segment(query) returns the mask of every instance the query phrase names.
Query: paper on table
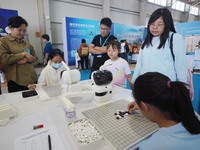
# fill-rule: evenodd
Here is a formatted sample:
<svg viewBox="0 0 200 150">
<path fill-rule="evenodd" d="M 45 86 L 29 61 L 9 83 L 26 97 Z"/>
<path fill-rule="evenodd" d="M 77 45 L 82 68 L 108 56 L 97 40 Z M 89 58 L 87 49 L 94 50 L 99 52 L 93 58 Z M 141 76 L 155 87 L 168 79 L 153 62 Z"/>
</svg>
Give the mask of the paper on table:
<svg viewBox="0 0 200 150">
<path fill-rule="evenodd" d="M 52 136 L 51 137 L 51 143 L 52 149 L 61 150 L 65 150 L 63 143 L 62 143 L 57 131 L 55 127 L 56 126 L 51 126 L 53 127 L 44 128 L 39 130 L 35 130 L 35 131 L 29 134 L 22 136 L 16 138 L 15 141 L 14 146 L 14 150 L 47 150 L 49 149 L 48 140 L 48 135 Z"/>
</svg>

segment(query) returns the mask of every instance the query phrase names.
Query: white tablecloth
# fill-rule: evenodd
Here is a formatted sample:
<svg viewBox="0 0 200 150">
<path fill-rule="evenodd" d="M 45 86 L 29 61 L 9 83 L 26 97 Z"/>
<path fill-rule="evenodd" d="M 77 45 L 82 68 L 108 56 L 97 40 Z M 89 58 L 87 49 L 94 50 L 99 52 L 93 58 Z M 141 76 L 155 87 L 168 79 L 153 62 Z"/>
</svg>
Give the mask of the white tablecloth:
<svg viewBox="0 0 200 150">
<path fill-rule="evenodd" d="M 78 148 L 67 129 L 67 125 L 71 121 L 66 118 L 64 114 L 63 107 L 60 101 L 56 97 L 46 101 L 42 101 L 38 98 L 31 98 L 23 99 L 20 91 L 15 93 L 7 93 L 0 96 L 0 104 L 12 104 L 18 108 L 18 117 L 12 119 L 8 124 L 4 126 L 0 126 L 0 150 L 14 150 L 14 144 L 15 138 L 33 132 L 33 126 L 39 124 L 43 124 L 45 129 L 47 127 L 55 126 L 65 148 L 69 150 L 78 150 Z M 81 112 L 88 109 L 96 107 L 92 102 L 92 99 L 82 98 L 84 99 L 79 99 L 72 101 L 76 108 L 76 119 L 80 119 L 84 117 Z M 128 100 L 132 100 L 131 91 L 129 90 L 118 87 L 113 87 L 113 97 L 112 101 L 123 99 Z M 104 147 L 105 146 L 97 148 L 104 150 L 108 148 Z M 84 82 L 87 83 L 87 81 Z"/>
</svg>

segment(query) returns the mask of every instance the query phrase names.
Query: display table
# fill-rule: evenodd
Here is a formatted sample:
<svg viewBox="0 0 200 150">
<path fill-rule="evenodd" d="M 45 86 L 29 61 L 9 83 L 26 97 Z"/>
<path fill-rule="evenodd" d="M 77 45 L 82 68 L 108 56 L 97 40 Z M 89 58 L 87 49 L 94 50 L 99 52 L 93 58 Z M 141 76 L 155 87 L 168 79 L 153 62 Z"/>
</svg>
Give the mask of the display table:
<svg viewBox="0 0 200 150">
<path fill-rule="evenodd" d="M 42 124 L 44 125 L 43 129 L 50 128 L 56 128 L 57 132 L 65 149 L 74 150 L 78 150 L 77 144 L 75 143 L 67 129 L 67 126 L 70 121 L 74 121 L 66 118 L 64 113 L 62 104 L 58 99 L 58 97 L 53 97 L 48 100 L 42 101 L 38 98 L 28 98 L 24 99 L 21 95 L 22 92 L 18 92 L 14 93 L 7 93 L 0 96 L 0 104 L 13 104 L 18 110 L 18 117 L 12 119 L 9 123 L 4 126 L 0 126 L 0 150 L 16 150 L 15 144 L 16 138 L 30 133 L 37 132 L 42 129 L 33 130 L 33 126 L 37 125 Z M 76 108 L 76 119 L 80 119 L 86 117 L 80 112 L 96 107 L 92 102 L 92 98 L 83 98 L 81 99 L 76 99 L 72 102 Z M 113 88 L 113 97 L 112 101 L 117 101 L 123 99 L 130 101 L 132 100 L 131 92 L 132 91 L 115 86 Z M 102 147 L 98 147 L 98 149 L 106 150 L 106 144 Z M 53 137 L 51 137 L 52 145 L 56 139 Z M 81 84 L 87 84 L 89 81 L 85 81 Z"/>
</svg>

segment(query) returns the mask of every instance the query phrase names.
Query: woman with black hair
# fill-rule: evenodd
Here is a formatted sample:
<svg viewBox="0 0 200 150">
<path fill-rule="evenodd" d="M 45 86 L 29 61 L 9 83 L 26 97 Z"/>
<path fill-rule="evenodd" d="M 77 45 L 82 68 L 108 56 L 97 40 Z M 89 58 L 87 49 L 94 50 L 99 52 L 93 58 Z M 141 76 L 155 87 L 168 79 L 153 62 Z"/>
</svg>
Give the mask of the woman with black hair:
<svg viewBox="0 0 200 150">
<path fill-rule="evenodd" d="M 8 26 L 11 32 L 7 36 L 3 37 L 0 38 L 0 64 L 4 64 L 4 71 L 8 84 L 7 83 L 8 88 L 8 92 L 14 92 L 18 91 L 27 90 L 29 84 L 32 84 L 37 82 L 37 74 L 32 64 L 34 62 L 37 60 L 36 54 L 34 49 L 29 42 L 25 39 L 24 38 L 25 32 L 26 34 L 28 24 L 25 19 L 19 16 L 14 16 L 8 19 Z"/>
<path fill-rule="evenodd" d="M 172 16 L 170 12 L 167 8 L 160 8 L 156 10 L 155 10 L 150 17 L 148 24 L 147 36 L 146 37 L 141 47 L 139 54 L 136 67 L 133 75 L 132 82 L 133 84 L 138 76 L 147 72 L 155 72 L 153 71 L 159 72 L 169 77 L 172 81 L 177 81 L 175 80 L 181 81 L 185 83 L 187 83 L 187 75 L 186 56 L 186 52 L 185 43 L 181 35 L 177 33 L 176 32 L 173 21 Z M 173 59 L 172 54 L 170 48 L 170 40 L 171 36 L 174 32 L 173 39 L 173 51 L 175 58 L 175 62 Z"/>
<path fill-rule="evenodd" d="M 159 130 L 152 135 L 150 137 L 139 144 L 139 150 L 195 150 L 199 149 L 200 135 L 200 116 L 195 113 L 192 106 L 188 90 L 183 82 L 176 81 L 172 81 L 166 76 L 157 72 L 148 72 L 138 77 L 135 82 L 132 92 L 136 102 L 131 102 L 128 106 L 128 110 L 131 114 L 135 109 L 139 109 L 144 116 L 150 120 L 158 124 Z"/>
</svg>

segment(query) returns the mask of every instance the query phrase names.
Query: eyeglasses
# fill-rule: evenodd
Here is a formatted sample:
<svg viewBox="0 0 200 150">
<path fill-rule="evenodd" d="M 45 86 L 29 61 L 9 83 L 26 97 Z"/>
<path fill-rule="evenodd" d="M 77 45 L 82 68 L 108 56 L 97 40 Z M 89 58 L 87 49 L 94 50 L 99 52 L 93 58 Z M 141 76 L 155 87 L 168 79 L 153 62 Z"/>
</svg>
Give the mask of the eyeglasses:
<svg viewBox="0 0 200 150">
<path fill-rule="evenodd" d="M 164 24 L 163 23 L 159 23 L 157 24 L 153 23 L 148 25 L 152 28 L 155 27 L 160 28 L 164 26 Z"/>
</svg>

